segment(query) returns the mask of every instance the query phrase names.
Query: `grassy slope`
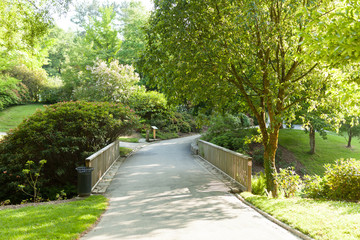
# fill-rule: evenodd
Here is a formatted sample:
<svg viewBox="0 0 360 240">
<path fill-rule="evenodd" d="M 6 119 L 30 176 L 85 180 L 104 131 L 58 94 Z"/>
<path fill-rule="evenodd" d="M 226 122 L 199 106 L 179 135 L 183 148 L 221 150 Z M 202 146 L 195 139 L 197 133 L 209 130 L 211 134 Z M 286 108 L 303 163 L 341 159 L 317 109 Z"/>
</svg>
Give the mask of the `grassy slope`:
<svg viewBox="0 0 360 240">
<path fill-rule="evenodd" d="M 245 192 L 240 195 L 254 205 L 264 211 L 270 214 L 276 218 L 299 230 L 315 239 L 328 240 L 351 240 L 360 239 L 360 229 L 359 225 L 360 219 L 360 204 L 347 202 L 304 199 L 299 198 L 285 199 L 275 199 L 253 195 L 247 192 Z"/>
<path fill-rule="evenodd" d="M 92 196 L 84 200 L 61 204 L 49 205 L 44 205 L 33 207 L 31 206 L 18 209 L 10 209 L 0 210 L 0 225 L 1 239 L 21 239 L 25 240 L 29 239 L 77 239 L 81 233 L 94 224 L 107 207 L 107 199 L 100 195 Z"/>
<path fill-rule="evenodd" d="M 310 149 L 309 144 L 309 139 L 308 134 L 305 134 L 304 131 L 299 130 L 285 129 L 281 129 L 279 139 L 279 144 L 283 146 L 292 152 L 301 163 L 303 163 L 306 168 L 306 173 L 310 174 L 314 174 L 323 175 L 324 170 L 323 165 L 329 163 L 334 163 L 335 160 L 341 158 L 359 158 L 360 148 L 360 143 L 357 138 L 353 139 L 352 144 L 352 149 L 346 148 L 346 141 L 344 137 L 336 135 L 335 133 L 329 133 L 326 140 L 324 140 L 316 133 L 316 154 L 312 155 L 308 153 Z"/>
<path fill-rule="evenodd" d="M 38 109 L 44 109 L 44 108 L 43 104 L 30 104 L 28 105 L 24 105 L 14 106 L 6 109 L 0 112 L 0 132 L 6 132 L 11 129 L 16 127 L 18 125 L 26 118 L 30 115 L 31 115 Z"/>
</svg>

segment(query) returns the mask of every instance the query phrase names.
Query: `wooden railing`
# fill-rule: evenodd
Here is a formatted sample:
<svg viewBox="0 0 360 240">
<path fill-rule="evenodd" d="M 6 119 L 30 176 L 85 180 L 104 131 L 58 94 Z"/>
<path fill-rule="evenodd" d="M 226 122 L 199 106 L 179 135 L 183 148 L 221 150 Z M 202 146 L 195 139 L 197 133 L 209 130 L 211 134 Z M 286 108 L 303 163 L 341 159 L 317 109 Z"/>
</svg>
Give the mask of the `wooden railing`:
<svg viewBox="0 0 360 240">
<path fill-rule="evenodd" d="M 243 191 L 247 191 L 251 192 L 251 185 L 252 163 L 252 158 L 216 145 L 202 140 L 198 140 L 199 151 L 199 155 L 206 160 L 218 168 L 239 183 Z"/>
<path fill-rule="evenodd" d="M 91 167 L 95 169 L 92 172 L 92 182 L 91 185 L 93 190 L 94 188 L 114 162 L 119 159 L 120 155 L 119 146 L 119 142 L 117 139 L 116 141 L 108 145 L 102 149 L 85 159 L 86 167 Z"/>
</svg>

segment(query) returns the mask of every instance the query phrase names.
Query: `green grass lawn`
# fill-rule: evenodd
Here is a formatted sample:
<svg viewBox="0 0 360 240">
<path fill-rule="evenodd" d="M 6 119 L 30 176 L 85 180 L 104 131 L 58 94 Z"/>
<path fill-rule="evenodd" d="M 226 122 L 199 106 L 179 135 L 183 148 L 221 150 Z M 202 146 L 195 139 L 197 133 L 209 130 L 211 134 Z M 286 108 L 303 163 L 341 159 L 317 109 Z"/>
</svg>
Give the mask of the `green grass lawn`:
<svg viewBox="0 0 360 240">
<path fill-rule="evenodd" d="M 6 132 L 11 129 L 15 128 L 17 126 L 26 118 L 34 113 L 38 109 L 44 109 L 44 108 L 43 104 L 30 104 L 28 105 L 24 105 L 14 106 L 6 109 L 2 111 L 0 111 L 0 132 Z"/>
<path fill-rule="evenodd" d="M 315 239 L 324 240 L 351 240 L 360 239 L 360 204 L 356 203 L 335 201 L 327 201 L 297 198 L 289 199 L 276 199 L 253 195 L 247 192 L 242 192 L 241 196 L 258 208 L 268 213 L 278 219 L 294 228 L 299 230 Z"/>
<path fill-rule="evenodd" d="M 80 235 L 83 232 L 95 223 L 96 221 L 105 210 L 107 206 L 107 199 L 100 195 L 95 195 L 83 200 L 60 204 L 54 204 L 24 207 L 19 209 L 8 209 L 0 210 L 0 227 L 1 239 L 17 240 L 44 239 L 60 239 L 64 240 L 69 239 L 77 239 Z"/>
<path fill-rule="evenodd" d="M 281 129 L 279 139 L 279 144 L 283 146 L 292 152 L 296 157 L 306 168 L 306 174 L 317 174 L 322 176 L 324 172 L 323 165 L 329 163 L 334 163 L 336 159 L 345 158 L 359 158 L 360 148 L 360 143 L 358 138 L 354 138 L 352 142 L 352 149 L 346 148 L 346 142 L 345 138 L 334 133 L 328 133 L 326 141 L 324 140 L 316 133 L 316 153 L 313 155 L 309 154 L 310 149 L 309 142 L 309 136 L 301 130 L 285 129 Z"/>
<path fill-rule="evenodd" d="M 138 143 L 139 142 L 139 138 L 135 138 L 125 137 L 119 137 L 119 139 L 118 137 L 119 141 L 126 142 L 134 143 Z"/>
</svg>

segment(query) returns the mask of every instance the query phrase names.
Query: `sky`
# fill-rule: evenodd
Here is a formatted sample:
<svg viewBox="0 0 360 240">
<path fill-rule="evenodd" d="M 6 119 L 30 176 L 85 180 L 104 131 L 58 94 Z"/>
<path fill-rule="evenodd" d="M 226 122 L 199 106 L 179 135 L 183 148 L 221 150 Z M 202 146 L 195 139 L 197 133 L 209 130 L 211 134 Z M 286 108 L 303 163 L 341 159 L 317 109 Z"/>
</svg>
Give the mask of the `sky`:
<svg viewBox="0 0 360 240">
<path fill-rule="evenodd" d="M 58 26 L 64 30 L 76 30 L 76 25 L 74 24 L 70 21 L 71 17 L 74 13 L 74 11 L 73 6 L 69 11 L 66 16 L 59 17 L 55 17 L 56 23 Z M 150 11 L 153 7 L 153 5 L 152 0 L 135 0 L 142 2 L 143 5 Z M 109 2 L 113 2 L 120 3 L 125 1 L 127 0 L 113 0 Z M 105 0 L 98 0 L 101 2 L 105 2 Z M 90 2 L 91 4 L 92 0 L 86 0 Z M 73 0 L 73 2 L 76 2 L 76 0 Z"/>
</svg>

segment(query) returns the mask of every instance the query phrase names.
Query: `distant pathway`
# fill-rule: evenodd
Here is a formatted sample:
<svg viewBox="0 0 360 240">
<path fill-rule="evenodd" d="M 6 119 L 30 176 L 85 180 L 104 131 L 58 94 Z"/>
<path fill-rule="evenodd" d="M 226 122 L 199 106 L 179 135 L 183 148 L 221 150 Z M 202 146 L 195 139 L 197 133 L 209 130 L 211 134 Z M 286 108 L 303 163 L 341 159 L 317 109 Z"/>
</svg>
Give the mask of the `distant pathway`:
<svg viewBox="0 0 360 240">
<path fill-rule="evenodd" d="M 234 196 L 228 192 L 229 190 L 224 183 L 197 163 L 190 152 L 190 144 L 196 136 L 159 142 L 145 146 L 129 158 L 121 165 L 108 190 L 107 196 L 110 200 L 110 206 L 97 226 L 81 239 L 101 240 L 112 239 L 126 240 L 131 239 L 188 240 L 228 240 L 235 239 L 258 240 L 292 240 L 298 238 L 282 228 L 266 219 L 261 215 L 245 205 Z"/>
</svg>

